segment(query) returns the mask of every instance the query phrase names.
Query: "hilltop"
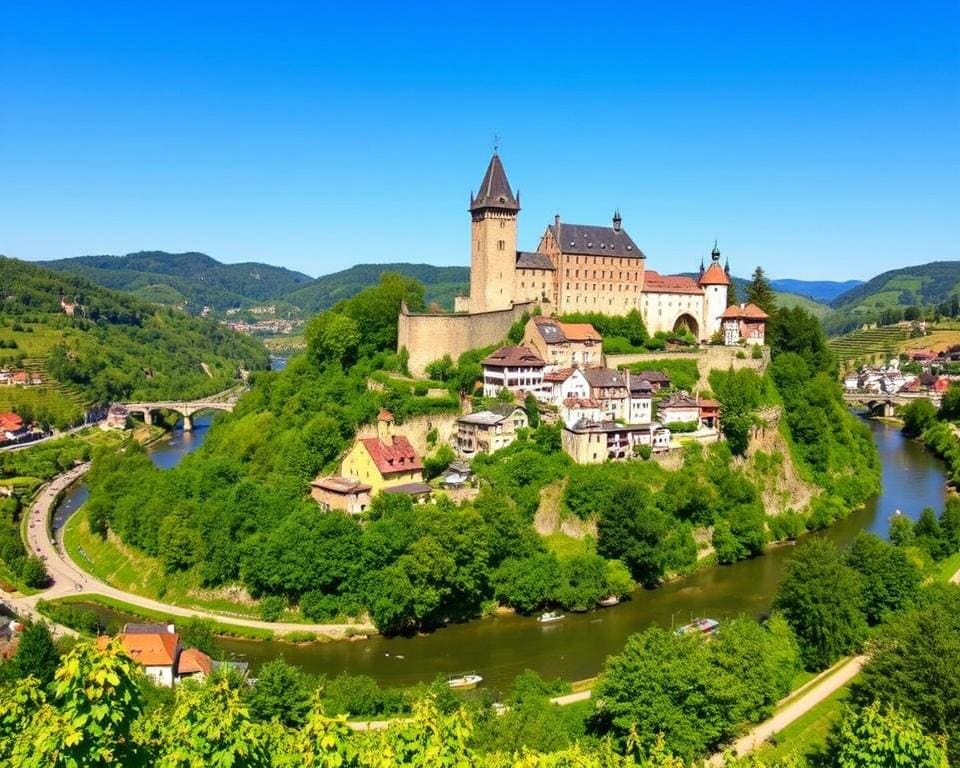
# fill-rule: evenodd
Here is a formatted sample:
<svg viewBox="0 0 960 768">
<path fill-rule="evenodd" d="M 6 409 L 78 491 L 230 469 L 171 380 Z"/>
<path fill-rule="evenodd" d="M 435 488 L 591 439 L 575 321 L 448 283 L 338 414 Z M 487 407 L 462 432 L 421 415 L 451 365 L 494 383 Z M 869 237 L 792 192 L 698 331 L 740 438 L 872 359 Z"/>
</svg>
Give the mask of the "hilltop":
<svg viewBox="0 0 960 768">
<path fill-rule="evenodd" d="M 772 287 L 779 292 L 794 294 L 809 298 L 822 303 L 829 303 L 842 294 L 854 289 L 863 284 L 862 280 L 828 281 L 804 280 L 785 278 L 771 280 Z"/>
<path fill-rule="evenodd" d="M 382 264 L 359 264 L 344 270 L 319 277 L 310 284 L 288 295 L 287 301 L 303 309 L 305 313 L 311 314 L 330 308 L 340 300 L 350 298 L 365 288 L 377 285 L 383 272 L 394 272 L 415 279 L 424 285 L 424 299 L 427 304 L 436 303 L 447 309 L 453 309 L 453 298 L 459 293 L 469 291 L 469 268 L 460 266 L 439 266 L 409 263 L 386 263 Z"/>
<path fill-rule="evenodd" d="M 869 313 L 892 307 L 927 306 L 941 303 L 960 290 L 960 261 L 939 261 L 884 272 L 863 284 L 836 297 L 830 304 L 835 310 Z"/>
<path fill-rule="evenodd" d="M 267 367 L 267 352 L 259 342 L 240 335 L 211 320 L 191 317 L 175 310 L 153 306 L 131 296 L 99 286 L 78 275 L 62 274 L 32 264 L 0 256 L 0 367 L 19 368 L 40 374 L 42 385 L 1 388 L 0 411 L 10 410 L 61 426 L 75 422 L 89 406 L 121 400 L 199 397 L 219 391 L 235 383 L 240 368 L 259 369 Z"/>
<path fill-rule="evenodd" d="M 312 278 L 306 274 L 257 262 L 224 264 L 203 253 L 169 253 L 162 251 L 144 251 L 120 256 L 85 256 L 37 263 L 41 266 L 60 272 L 80 275 L 101 286 L 130 293 L 146 301 L 180 307 L 195 315 L 206 305 L 218 311 L 236 307 L 245 307 L 258 302 L 277 300 L 311 282 Z"/>
</svg>

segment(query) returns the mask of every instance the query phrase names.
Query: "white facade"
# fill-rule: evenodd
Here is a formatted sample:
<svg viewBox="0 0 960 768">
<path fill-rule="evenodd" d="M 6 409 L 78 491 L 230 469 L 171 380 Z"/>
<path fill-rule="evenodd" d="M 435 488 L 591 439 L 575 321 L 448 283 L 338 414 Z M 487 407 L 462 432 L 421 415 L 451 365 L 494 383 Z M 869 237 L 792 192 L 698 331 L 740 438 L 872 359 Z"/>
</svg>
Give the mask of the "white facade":
<svg viewBox="0 0 960 768">
<path fill-rule="evenodd" d="M 584 399 L 589 397 L 590 389 L 589 384 L 581 369 L 577 368 L 571 368 L 563 371 L 545 374 L 543 387 L 538 395 L 539 399 L 551 405 L 558 407 L 566 400 L 571 398 Z M 557 376 L 566 374 L 562 381 L 557 381 Z"/>
<path fill-rule="evenodd" d="M 629 401 L 629 409 L 628 422 L 635 424 L 641 424 L 650 423 L 653 419 L 652 396 L 643 396 L 631 395 Z"/>
<path fill-rule="evenodd" d="M 493 367 L 483 366 L 483 393 L 485 397 L 496 397 L 503 388 L 511 392 L 530 393 L 538 394 L 543 388 L 543 367 L 527 366 L 505 367 Z"/>
</svg>

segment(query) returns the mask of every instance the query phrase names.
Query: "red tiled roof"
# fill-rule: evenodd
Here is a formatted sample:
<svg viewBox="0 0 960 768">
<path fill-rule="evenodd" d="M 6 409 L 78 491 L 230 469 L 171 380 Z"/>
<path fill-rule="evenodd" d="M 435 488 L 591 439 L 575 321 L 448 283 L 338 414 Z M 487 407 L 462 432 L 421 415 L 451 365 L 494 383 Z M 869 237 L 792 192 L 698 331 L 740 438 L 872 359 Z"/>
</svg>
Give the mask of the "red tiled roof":
<svg viewBox="0 0 960 768">
<path fill-rule="evenodd" d="M 193 648 L 189 648 L 182 651 L 179 659 L 177 673 L 180 675 L 185 675 L 201 673 L 205 675 L 210 675 L 212 668 L 212 660 L 208 655 L 197 649 Z"/>
<path fill-rule="evenodd" d="M 729 277 L 717 261 L 710 265 L 699 279 L 699 285 L 729 285 L 731 282 Z"/>
<path fill-rule="evenodd" d="M 394 417 L 392 413 L 388 410 L 384 408 L 380 408 L 378 415 L 378 421 L 394 421 Z"/>
<path fill-rule="evenodd" d="M 23 428 L 23 419 L 15 413 L 11 412 L 0 413 L 0 430 L 15 432 Z"/>
<path fill-rule="evenodd" d="M 406 437 L 396 435 L 391 438 L 390 443 L 384 443 L 378 438 L 366 438 L 360 440 L 373 460 L 379 472 L 384 476 L 401 472 L 421 471 L 423 467 L 419 457 Z"/>
<path fill-rule="evenodd" d="M 490 367 L 513 367 L 522 366 L 543 367 L 545 363 L 534 350 L 523 346 L 506 346 L 500 348 L 481 361 L 482 365 Z"/>
<path fill-rule="evenodd" d="M 705 410 L 718 409 L 720 404 L 717 401 L 706 399 L 701 399 L 699 403 L 701 410 Z"/>
<path fill-rule="evenodd" d="M 602 337 L 590 323 L 558 323 L 567 339 L 573 341 L 602 341 Z"/>
<path fill-rule="evenodd" d="M 544 380 L 552 382 L 562 382 L 571 376 L 576 369 L 572 368 L 562 368 L 544 373 Z"/>
<path fill-rule="evenodd" d="M 719 316 L 722 319 L 744 319 L 765 320 L 769 317 L 765 312 L 751 302 L 743 305 L 732 305 L 726 308 L 723 313 Z"/>
<path fill-rule="evenodd" d="M 125 633 L 118 636 L 125 652 L 134 661 L 144 666 L 172 666 L 176 657 L 176 653 L 179 642 L 179 638 L 176 633 L 163 630 L 149 633 Z M 101 636 L 97 638 L 98 645 L 102 650 L 111 639 L 105 636 Z"/>
<path fill-rule="evenodd" d="M 653 270 L 647 270 L 644 274 L 643 292 L 648 293 L 703 294 L 702 289 L 692 278 L 678 275 L 663 276 Z"/>
</svg>

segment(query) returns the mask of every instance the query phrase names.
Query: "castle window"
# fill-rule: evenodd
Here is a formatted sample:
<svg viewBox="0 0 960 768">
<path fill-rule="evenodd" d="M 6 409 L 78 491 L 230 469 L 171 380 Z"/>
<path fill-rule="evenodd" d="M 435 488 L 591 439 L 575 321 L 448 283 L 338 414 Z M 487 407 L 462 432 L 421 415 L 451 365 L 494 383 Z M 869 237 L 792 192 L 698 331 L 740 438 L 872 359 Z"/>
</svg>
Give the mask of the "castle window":
<svg viewBox="0 0 960 768">
<path fill-rule="evenodd" d="M 504 250 L 505 245 L 505 241 L 503 240 L 498 240 L 498 250 Z"/>
<path fill-rule="evenodd" d="M 570 275 L 570 273 L 569 269 L 566 269 L 565 277 L 566 276 L 568 279 Z"/>
</svg>

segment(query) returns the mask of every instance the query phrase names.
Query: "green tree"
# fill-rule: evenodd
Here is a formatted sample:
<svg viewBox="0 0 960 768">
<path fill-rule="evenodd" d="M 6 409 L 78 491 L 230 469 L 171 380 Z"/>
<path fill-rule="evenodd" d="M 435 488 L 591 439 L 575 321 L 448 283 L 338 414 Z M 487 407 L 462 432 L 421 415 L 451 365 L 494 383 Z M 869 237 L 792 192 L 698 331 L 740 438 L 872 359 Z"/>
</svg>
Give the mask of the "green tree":
<svg viewBox="0 0 960 768">
<path fill-rule="evenodd" d="M 824 669 L 843 655 L 856 649 L 865 637 L 866 629 L 865 620 L 860 608 L 862 598 L 859 575 L 844 563 L 834 544 L 826 539 L 814 538 L 798 546 L 794 557 L 787 563 L 785 575 L 774 600 L 774 609 L 781 611 L 797 637 L 805 666 L 812 670 Z"/>
<path fill-rule="evenodd" d="M 560 569 L 556 557 L 550 553 L 540 553 L 528 558 L 508 558 L 490 576 L 496 598 L 524 613 L 529 613 L 545 605 L 554 599 L 561 583 Z"/>
<path fill-rule="evenodd" d="M 308 323 L 304 334 L 308 352 L 318 364 L 331 361 L 341 365 L 349 365 L 355 358 L 361 339 L 359 327 L 356 321 L 347 315 L 331 311 L 314 316 Z"/>
<path fill-rule="evenodd" d="M 664 550 L 658 546 L 670 528 L 670 521 L 667 515 L 654 505 L 647 491 L 640 483 L 628 481 L 620 484 L 600 513 L 598 524 L 598 552 L 605 557 L 622 560 L 628 567 L 635 579 L 645 586 L 655 586 L 664 575 Z"/>
<path fill-rule="evenodd" d="M 954 421 L 960 419 L 960 387 L 956 384 L 951 384 L 943 395 L 938 413 L 938 417 L 943 420 Z"/>
<path fill-rule="evenodd" d="M 750 282 L 747 287 L 746 294 L 747 302 L 752 303 L 761 309 L 769 315 L 772 315 L 776 309 L 776 301 L 775 294 L 762 268 L 758 266 L 754 271 Z"/>
<path fill-rule="evenodd" d="M 852 691 L 853 701 L 862 707 L 876 701 L 893 704 L 918 720 L 926 733 L 948 736 L 949 761 L 954 764 L 960 761 L 960 666 L 955 662 L 960 656 L 960 589 L 950 585 L 935 585 L 923 589 L 916 607 L 891 617 L 871 643 L 871 655 Z"/>
<path fill-rule="evenodd" d="M 926 397 L 912 401 L 902 412 L 903 424 L 903 433 L 911 437 L 918 437 L 930 426 L 934 423 L 937 416 L 937 412 L 932 403 Z"/>
<path fill-rule="evenodd" d="M 217 650 L 214 634 L 214 621 L 199 617 L 190 617 L 176 623 L 177 630 L 184 648 L 195 648 L 210 656 L 216 656 Z"/>
<path fill-rule="evenodd" d="M 848 710 L 830 737 L 827 753 L 828 764 L 840 768 L 889 768 L 893 766 L 909 766 L 913 768 L 948 768 L 948 761 L 943 739 L 939 739 L 926 735 L 916 720 L 893 707 L 882 709 L 879 702 L 875 702 L 858 711 Z"/>
<path fill-rule="evenodd" d="M 60 660 L 60 656 L 54 644 L 49 628 L 42 622 L 33 622 L 25 625 L 18 642 L 16 652 L 12 659 L 2 667 L 3 677 L 9 680 L 32 676 L 44 687 L 53 680 Z"/>
<path fill-rule="evenodd" d="M 914 601 L 920 587 L 921 575 L 918 568 L 908 557 L 904 550 L 885 542 L 875 535 L 861 532 L 854 541 L 846 556 L 846 563 L 860 574 L 862 587 L 861 595 L 863 612 L 869 624 L 876 624 L 889 614 L 900 610 Z"/>
<path fill-rule="evenodd" d="M 281 656 L 273 659 L 266 663 L 258 670 L 255 684 L 249 690 L 247 697 L 252 717 L 257 720 L 266 721 L 276 719 L 288 726 L 299 726 L 305 722 L 311 706 L 311 686 L 307 678 L 298 668 L 287 663 Z"/>
<path fill-rule="evenodd" d="M 940 518 L 940 528 L 945 547 L 949 553 L 955 553 L 960 551 L 960 499 L 954 495 L 950 495 L 947 500 L 945 507 Z"/>
<path fill-rule="evenodd" d="M 914 524 L 912 520 L 904 515 L 900 514 L 895 514 L 890 518 L 889 525 L 889 537 L 890 541 L 894 546 L 901 547 L 906 547 L 913 546 L 915 541 L 914 528 Z"/>
<path fill-rule="evenodd" d="M 540 424 L 540 416 L 537 398 L 532 393 L 528 393 L 524 402 L 524 409 L 528 419 L 529 427 L 532 429 L 536 429 Z"/>
<path fill-rule="evenodd" d="M 939 560 L 947 554 L 947 547 L 936 516 L 932 508 L 927 507 L 922 510 L 921 514 L 913 528 L 915 544 L 927 552 L 935 560 Z"/>
</svg>

